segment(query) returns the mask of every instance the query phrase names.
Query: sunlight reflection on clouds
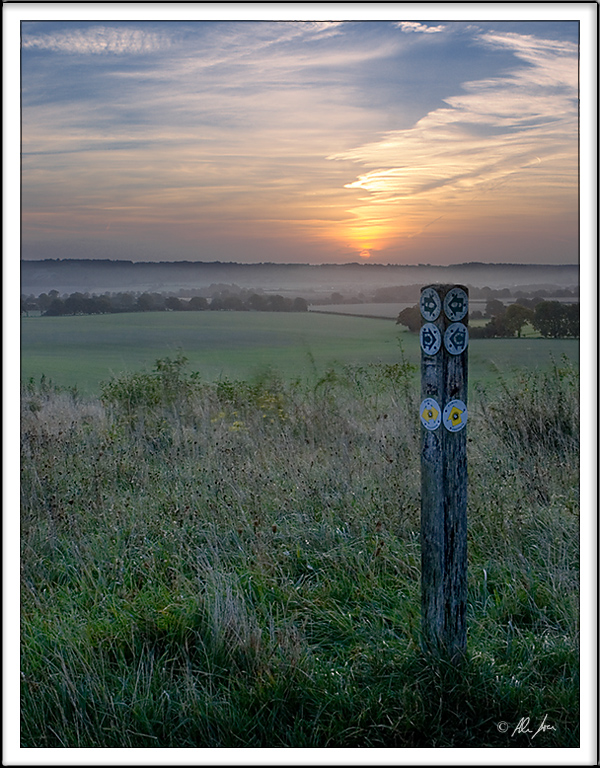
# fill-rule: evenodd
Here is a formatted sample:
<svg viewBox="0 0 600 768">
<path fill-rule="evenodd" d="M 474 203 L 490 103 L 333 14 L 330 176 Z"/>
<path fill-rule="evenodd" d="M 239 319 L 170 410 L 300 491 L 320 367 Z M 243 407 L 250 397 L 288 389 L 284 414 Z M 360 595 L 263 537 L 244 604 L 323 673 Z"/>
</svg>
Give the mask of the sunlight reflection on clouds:
<svg viewBox="0 0 600 768">
<path fill-rule="evenodd" d="M 571 193 L 574 204 L 577 181 L 577 98 L 573 85 L 577 77 L 577 48 L 571 44 L 553 45 L 550 41 L 536 40 L 528 36 L 487 34 L 481 38 L 486 44 L 508 47 L 531 66 L 516 69 L 496 78 L 464 83 L 465 94 L 445 98 L 448 107 L 433 111 L 424 117 L 411 129 L 386 133 L 381 140 L 335 155 L 331 159 L 351 159 L 363 165 L 377 167 L 345 185 L 349 189 L 361 189 L 367 193 L 353 212 L 359 219 L 372 220 L 374 208 L 380 212 L 387 207 L 391 218 L 393 207 L 406 235 L 422 230 L 424 219 L 430 219 L 433 213 L 449 214 L 460 199 L 471 211 L 475 194 L 497 213 L 514 213 L 513 209 L 528 205 L 532 214 L 549 205 L 561 209 L 563 193 Z M 421 199 L 417 210 L 412 204 L 417 196 Z"/>
<path fill-rule="evenodd" d="M 457 242 L 459 228 L 506 230 L 505 218 L 530 211 L 532 238 L 546 212 L 568 240 L 577 243 L 570 216 L 577 199 L 577 46 L 572 42 L 456 24 L 316 22 L 125 24 L 108 23 L 77 26 L 33 24 L 24 28 L 22 168 L 24 254 L 35 245 L 52 251 L 53 235 L 43 239 L 40 233 L 62 233 L 61 248 L 73 237 L 72 256 L 87 229 L 95 239 L 91 247 L 97 256 L 118 256 L 124 237 L 151 243 L 153 259 L 168 247 L 185 258 L 233 252 L 259 234 L 280 253 L 303 255 L 310 243 L 312 259 L 347 259 L 369 250 L 371 257 L 393 260 L 408 241 L 430 243 L 445 233 Z M 482 73 L 478 79 L 456 78 L 473 70 Z"/>
</svg>

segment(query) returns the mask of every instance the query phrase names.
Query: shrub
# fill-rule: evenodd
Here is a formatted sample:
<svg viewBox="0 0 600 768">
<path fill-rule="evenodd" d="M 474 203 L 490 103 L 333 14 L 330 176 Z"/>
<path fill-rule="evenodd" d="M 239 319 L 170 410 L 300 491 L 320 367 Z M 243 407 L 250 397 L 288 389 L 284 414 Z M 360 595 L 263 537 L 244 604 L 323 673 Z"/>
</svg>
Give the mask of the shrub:
<svg viewBox="0 0 600 768">
<path fill-rule="evenodd" d="M 310 384 L 285 381 L 271 371 L 253 380 L 201 384 L 180 354 L 158 360 L 152 373 L 122 376 L 105 385 L 102 404 L 31 384 L 23 399 L 21 529 L 22 747 L 416 747 L 429 746 L 578 747 L 578 418 L 576 373 L 565 361 L 546 374 L 530 373 L 472 404 L 469 420 L 469 534 L 468 656 L 459 668 L 431 661 L 420 652 L 419 424 L 414 369 L 401 361 L 395 366 L 364 365 L 332 370 Z M 505 720 L 514 728 L 524 713 L 539 724 L 546 715 L 554 729 L 533 739 L 500 732 L 496 724 Z"/>
<path fill-rule="evenodd" d="M 150 373 L 130 373 L 101 384 L 101 398 L 103 403 L 114 406 L 129 415 L 138 410 L 150 410 L 159 406 L 172 406 L 180 400 L 184 400 L 199 387 L 199 374 L 185 375 L 183 371 L 188 359 L 179 352 L 174 359 L 167 357 L 156 361 L 154 370 Z"/>
<path fill-rule="evenodd" d="M 415 305 L 401 311 L 397 317 L 396 324 L 402 324 L 408 327 L 411 332 L 418 332 L 421 326 L 421 314 L 419 306 Z"/>
</svg>

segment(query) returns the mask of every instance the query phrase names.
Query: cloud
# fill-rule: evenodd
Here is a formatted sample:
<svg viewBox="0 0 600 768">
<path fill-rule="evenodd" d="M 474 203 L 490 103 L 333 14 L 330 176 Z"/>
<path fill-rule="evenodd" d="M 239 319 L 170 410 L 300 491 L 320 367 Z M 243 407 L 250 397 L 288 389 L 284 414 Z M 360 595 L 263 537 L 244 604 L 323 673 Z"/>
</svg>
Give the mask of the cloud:
<svg viewBox="0 0 600 768">
<path fill-rule="evenodd" d="M 445 25 L 431 26 L 418 22 L 412 21 L 400 21 L 394 25 L 406 33 L 423 33 L 427 34 L 438 33 L 444 31 Z"/>
<path fill-rule="evenodd" d="M 497 77 L 463 83 L 464 93 L 446 98 L 446 106 L 430 112 L 409 129 L 388 132 L 380 140 L 334 155 L 331 159 L 352 160 L 366 167 L 366 171 L 344 186 L 349 190 L 363 190 L 362 202 L 352 210 L 357 220 L 378 220 L 388 229 L 396 220 L 396 229 L 409 237 L 424 230 L 424 222 L 435 217 L 452 213 L 463 221 L 481 216 L 523 215 L 526 210 L 543 215 L 562 215 L 576 204 L 577 176 L 577 76 L 578 68 L 577 47 L 573 44 L 541 40 L 526 35 L 489 33 L 479 37 L 480 44 L 510 50 L 523 64 Z"/>
<path fill-rule="evenodd" d="M 100 26 L 93 28 L 57 32 L 39 35 L 23 35 L 22 45 L 23 49 L 37 49 L 76 54 L 128 54 L 151 53 L 170 47 L 170 39 L 165 33 L 138 29 L 117 28 Z"/>
<path fill-rule="evenodd" d="M 167 55 L 148 56 L 141 65 L 122 66 L 118 57 L 98 57 L 87 71 L 84 89 L 79 82 L 70 89 L 68 79 L 73 72 L 65 69 L 65 79 L 52 83 L 35 58 L 36 69 L 25 77 L 23 95 L 23 152 L 28 153 L 113 149 L 118 142 L 123 146 L 138 142 L 145 149 L 156 142 L 181 146 L 183 157 L 187 146 L 203 147 L 214 157 L 229 143 L 229 155 L 251 152 L 277 160 L 279 146 L 297 153 L 327 156 L 335 146 L 351 146 L 356 139 L 356 126 L 375 119 L 352 97 L 353 84 L 344 81 L 344 73 L 349 67 L 362 68 L 390 51 L 387 41 L 375 47 L 360 39 L 351 48 L 343 45 L 311 45 L 326 36 L 339 33 L 341 22 L 263 22 L 256 24 L 233 23 L 201 26 L 191 30 L 184 25 L 169 31 L 173 44 Z M 145 46 L 169 44 L 159 33 L 146 28 L 143 42 L 122 29 L 95 28 L 26 38 L 28 48 L 41 39 L 44 46 L 74 52 L 112 50 L 140 50 Z"/>
<path fill-rule="evenodd" d="M 128 26 L 97 25 L 50 32 L 51 27 L 36 27 L 22 37 L 24 47 L 37 55 L 25 56 L 22 98 L 23 220 L 25 237 L 96 237 L 111 245 L 138 236 L 157 249 L 188 243 L 190 253 L 212 233 L 246 244 L 272 237 L 302 243 L 381 254 L 382 244 L 438 237 L 442 228 L 496 210 L 512 197 L 514 207 L 533 194 L 546 199 L 560 189 L 573 189 L 573 130 L 577 120 L 572 82 L 577 73 L 577 49 L 528 36 L 476 31 L 479 51 L 472 44 L 464 60 L 474 61 L 459 77 L 449 65 L 441 84 L 430 54 L 432 39 L 445 56 L 456 52 L 454 30 L 436 38 L 426 33 L 442 29 L 414 22 L 411 40 L 388 24 L 363 26 L 333 22 L 264 22 Z M 435 75 L 436 92 L 427 99 L 438 108 L 422 107 L 421 93 Z M 76 64 L 53 55 L 55 51 L 88 55 Z M 155 55 L 128 60 L 122 55 L 160 51 Z M 417 85 L 399 93 L 395 88 L 416 78 Z M 480 79 L 462 83 L 473 71 L 482 73 Z M 497 76 L 499 60 L 507 70 Z M 80 62 L 88 65 L 82 78 Z M 382 135 L 385 126 L 397 128 Z"/>
<path fill-rule="evenodd" d="M 332 35 L 336 35 L 340 33 L 341 29 L 345 22 L 341 21 L 303 21 L 296 24 L 304 31 L 320 37 L 328 37 Z"/>
</svg>

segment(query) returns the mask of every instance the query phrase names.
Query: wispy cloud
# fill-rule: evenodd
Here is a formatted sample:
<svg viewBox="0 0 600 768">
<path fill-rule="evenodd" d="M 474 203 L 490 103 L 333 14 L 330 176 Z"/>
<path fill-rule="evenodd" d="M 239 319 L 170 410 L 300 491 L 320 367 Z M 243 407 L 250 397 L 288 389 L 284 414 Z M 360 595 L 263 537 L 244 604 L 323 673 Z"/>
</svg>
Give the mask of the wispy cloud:
<svg viewBox="0 0 600 768">
<path fill-rule="evenodd" d="M 412 34 L 398 33 L 402 25 L 343 22 L 285 22 L 123 25 L 106 21 L 103 25 L 26 25 L 23 35 L 22 144 L 24 240 L 43 242 L 58 232 L 78 243 L 89 237 L 111 249 L 136 240 L 158 255 L 175 243 L 180 257 L 236 257 L 241 246 L 249 259 L 267 242 L 278 242 L 288 256 L 293 241 L 301 259 L 307 243 L 323 256 L 345 260 L 362 251 L 401 247 L 407 239 L 432 238 L 477 216 L 497 217 L 534 199 L 538 210 L 545 200 L 558 208 L 561 189 L 575 200 L 577 52 L 575 46 L 522 35 L 467 29 L 442 28 L 413 21 Z M 435 57 L 450 62 L 441 80 Z M 463 82 L 469 71 L 481 71 L 481 78 Z M 461 58 L 459 77 L 452 57 Z"/>
<path fill-rule="evenodd" d="M 445 25 L 430 26 L 421 22 L 409 21 L 401 21 L 396 23 L 397 27 L 406 33 L 416 33 L 433 34 L 441 32 L 446 28 Z"/>
<path fill-rule="evenodd" d="M 154 31 L 116 27 L 97 26 L 82 30 L 59 31 L 40 35 L 23 35 L 22 48 L 27 49 L 36 49 L 77 54 L 129 54 L 150 53 L 169 48 L 171 41 L 168 35 Z"/>
<path fill-rule="evenodd" d="M 395 219 L 397 233 L 409 237 L 423 231 L 425 222 L 438 215 L 469 210 L 472 217 L 478 212 L 494 210 L 496 216 L 512 214 L 527 206 L 533 215 L 547 205 L 559 211 L 566 192 L 574 203 L 577 181 L 577 48 L 572 44 L 541 40 L 527 36 L 489 33 L 480 37 L 481 44 L 510 50 L 519 59 L 527 64 L 497 77 L 463 83 L 464 94 L 445 98 L 447 106 L 430 112 L 409 129 L 389 132 L 380 140 L 334 155 L 331 159 L 353 160 L 371 169 L 345 185 L 348 189 L 365 191 L 360 204 L 352 209 L 357 220 L 372 221 L 378 217 L 383 233 L 388 236 Z"/>
<path fill-rule="evenodd" d="M 110 66 L 94 72 L 94 80 L 78 98 L 61 103 L 30 101 L 31 78 L 24 98 L 23 173 L 24 223 L 28 232 L 41 236 L 49 229 L 100 237 L 110 223 L 110 235 L 124 237 L 139 229 L 164 243 L 177 227 L 177 238 L 207 244 L 209 234 L 225 227 L 228 238 L 263 239 L 277 233 L 283 242 L 293 232 L 309 240 L 347 215 L 343 181 L 351 166 L 332 167 L 324 159 L 346 134 L 356 136 L 355 127 L 365 119 L 365 112 L 347 97 L 347 86 L 328 77 L 319 82 L 320 72 L 334 66 L 341 68 L 377 57 L 380 53 L 360 44 L 351 51 L 322 48 L 320 42 L 337 34 L 340 25 L 328 23 L 267 24 L 261 25 L 218 25 L 205 29 L 205 34 L 188 36 L 186 28 L 178 28 L 178 47 L 137 67 Z"/>
<path fill-rule="evenodd" d="M 323 37 L 339 34 L 345 22 L 341 21 L 305 21 L 301 22 L 296 22 L 296 25 L 305 32 Z"/>
</svg>

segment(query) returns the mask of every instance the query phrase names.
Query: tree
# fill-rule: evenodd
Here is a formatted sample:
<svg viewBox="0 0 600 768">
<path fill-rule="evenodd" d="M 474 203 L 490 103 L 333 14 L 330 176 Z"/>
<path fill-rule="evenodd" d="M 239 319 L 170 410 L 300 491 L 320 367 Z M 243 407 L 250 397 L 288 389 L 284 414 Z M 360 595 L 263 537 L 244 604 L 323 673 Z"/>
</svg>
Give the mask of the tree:
<svg viewBox="0 0 600 768">
<path fill-rule="evenodd" d="M 136 304 L 136 308 L 140 311 L 151 311 L 153 307 L 154 303 L 152 298 L 149 294 L 145 293 L 138 297 Z"/>
<path fill-rule="evenodd" d="M 39 295 L 37 300 L 39 309 L 43 313 L 49 308 L 53 300 L 57 299 L 59 296 L 57 290 L 53 290 L 49 292 L 51 294 L 43 293 Z"/>
<path fill-rule="evenodd" d="M 559 338 L 566 335 L 566 319 L 563 305 L 557 301 L 542 301 L 536 305 L 532 324 L 545 338 Z"/>
<path fill-rule="evenodd" d="M 248 306 L 251 310 L 258 311 L 266 311 L 268 308 L 268 301 L 266 297 L 256 293 L 252 293 L 248 299 Z"/>
<path fill-rule="evenodd" d="M 135 298 L 131 293 L 119 292 L 111 299 L 111 312 L 130 312 L 135 311 Z"/>
<path fill-rule="evenodd" d="M 86 298 L 81 292 L 75 292 L 65 299 L 64 304 L 64 313 L 70 315 L 84 314 L 87 310 L 86 303 Z"/>
<path fill-rule="evenodd" d="M 238 295 L 228 295 L 223 297 L 222 302 L 223 306 L 221 307 L 226 310 L 233 311 L 242 311 L 246 309 L 243 299 Z"/>
<path fill-rule="evenodd" d="M 515 332 L 520 339 L 523 326 L 527 323 L 532 322 L 534 314 L 532 310 L 519 304 L 515 303 L 508 306 L 502 318 L 505 327 L 510 336 L 514 336 Z"/>
<path fill-rule="evenodd" d="M 485 317 L 490 318 L 500 316 L 504 314 L 505 310 L 505 305 L 500 301 L 496 299 L 491 299 L 486 302 Z"/>
<path fill-rule="evenodd" d="M 165 301 L 165 308 L 169 310 L 176 311 L 180 311 L 184 309 L 183 302 L 178 298 L 173 296 L 169 296 Z"/>
<path fill-rule="evenodd" d="M 195 296 L 190 299 L 187 306 L 189 310 L 196 311 L 202 311 L 208 309 L 208 302 L 206 298 L 201 296 Z"/>
<path fill-rule="evenodd" d="M 65 309 L 64 302 L 59 298 L 54 298 L 45 312 L 43 316 L 61 316 L 65 314 Z"/>
<path fill-rule="evenodd" d="M 284 297 L 278 294 L 268 296 L 268 311 L 280 312 L 289 311 L 291 303 Z"/>
<path fill-rule="evenodd" d="M 161 311 L 165 309 L 164 297 L 157 293 L 145 293 L 137 298 L 136 306 L 139 311 Z"/>
<path fill-rule="evenodd" d="M 406 308 L 399 313 L 397 317 L 396 324 L 401 324 L 408 327 L 409 331 L 418 332 L 421 326 L 421 313 L 418 305 L 414 305 L 414 306 Z"/>
<path fill-rule="evenodd" d="M 578 338 L 580 334 L 580 309 L 579 304 L 567 304 L 564 308 L 566 332 L 568 336 Z"/>
<path fill-rule="evenodd" d="M 292 309 L 295 312 L 308 312 L 308 303 L 305 298 L 300 297 L 296 297 L 293 302 Z"/>
<path fill-rule="evenodd" d="M 488 337 L 494 338 L 504 338 L 514 335 L 514 331 L 510 331 L 505 322 L 505 314 L 500 314 L 493 317 L 485 326 L 488 332 Z"/>
<path fill-rule="evenodd" d="M 88 299 L 88 310 L 90 314 L 101 314 L 112 313 L 114 310 L 109 296 L 105 294 L 101 296 L 94 296 Z"/>
</svg>

